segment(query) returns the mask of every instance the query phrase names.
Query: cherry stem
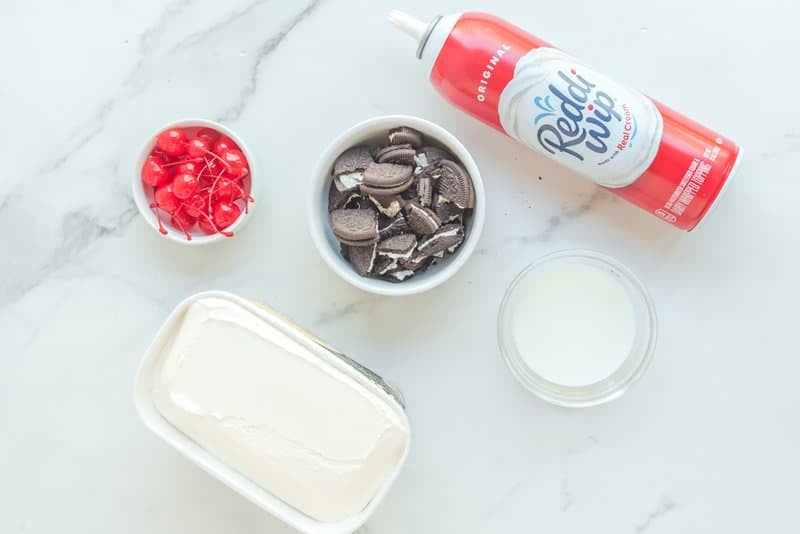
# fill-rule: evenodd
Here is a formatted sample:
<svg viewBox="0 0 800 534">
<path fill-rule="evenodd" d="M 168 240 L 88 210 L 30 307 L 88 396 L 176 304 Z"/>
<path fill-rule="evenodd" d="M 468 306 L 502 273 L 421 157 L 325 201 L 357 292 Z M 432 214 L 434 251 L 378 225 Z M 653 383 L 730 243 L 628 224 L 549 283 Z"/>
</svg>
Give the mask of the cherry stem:
<svg viewBox="0 0 800 534">
<path fill-rule="evenodd" d="M 245 202 L 245 214 L 249 214 L 249 203 L 254 201 L 252 196 L 246 194 L 243 188 L 233 181 L 231 183 L 240 193 L 242 198 Z"/>
<path fill-rule="evenodd" d="M 208 204 L 208 213 L 210 214 L 212 210 L 212 197 L 216 189 L 218 183 L 224 173 L 224 169 L 219 172 L 221 173 L 215 178 L 215 180 L 212 185 L 209 193 Z"/>
<path fill-rule="evenodd" d="M 197 176 L 199 182 L 200 178 L 201 179 L 203 172 L 207 169 L 209 169 L 208 165 L 208 161 L 204 158 L 202 158 L 205 163 L 205 164 L 201 170 L 199 172 Z"/>
<path fill-rule="evenodd" d="M 206 153 L 212 156 L 217 159 L 222 163 L 223 167 L 228 167 L 228 163 L 223 159 L 212 151 L 205 149 L 203 149 Z"/>
<path fill-rule="evenodd" d="M 204 158 L 198 157 L 199 158 L 194 158 L 168 163 L 163 164 L 162 167 L 168 167 L 177 165 L 181 165 L 185 163 L 191 162 L 200 161 L 204 160 Z"/>
<path fill-rule="evenodd" d="M 191 241 L 192 237 L 188 230 L 184 226 L 178 215 L 181 210 L 186 205 L 183 202 L 178 208 L 173 215 L 172 220 L 176 222 L 178 226 L 184 233 L 186 237 L 187 241 Z"/>
<path fill-rule="evenodd" d="M 150 208 L 154 211 L 156 215 L 159 228 L 159 232 L 163 235 L 167 235 L 168 233 L 161 220 L 160 213 L 160 205 L 156 202 L 150 203 Z"/>
</svg>

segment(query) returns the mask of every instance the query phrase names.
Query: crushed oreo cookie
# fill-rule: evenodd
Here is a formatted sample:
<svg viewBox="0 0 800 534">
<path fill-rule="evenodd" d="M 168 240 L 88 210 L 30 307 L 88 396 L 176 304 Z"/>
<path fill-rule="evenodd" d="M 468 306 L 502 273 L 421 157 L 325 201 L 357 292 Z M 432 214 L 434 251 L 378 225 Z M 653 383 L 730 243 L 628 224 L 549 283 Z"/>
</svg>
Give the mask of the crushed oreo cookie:
<svg viewBox="0 0 800 534">
<path fill-rule="evenodd" d="M 442 148 L 426 145 L 430 140 L 414 129 L 403 126 L 389 131 L 387 145 L 353 147 L 339 156 L 333 166 L 329 199 L 331 229 L 342 246 L 342 255 L 361 276 L 379 278 L 394 282 L 401 282 L 425 271 L 447 255 L 455 253 L 466 237 L 465 224 L 474 206 L 474 186 L 468 173 L 452 153 Z"/>
</svg>

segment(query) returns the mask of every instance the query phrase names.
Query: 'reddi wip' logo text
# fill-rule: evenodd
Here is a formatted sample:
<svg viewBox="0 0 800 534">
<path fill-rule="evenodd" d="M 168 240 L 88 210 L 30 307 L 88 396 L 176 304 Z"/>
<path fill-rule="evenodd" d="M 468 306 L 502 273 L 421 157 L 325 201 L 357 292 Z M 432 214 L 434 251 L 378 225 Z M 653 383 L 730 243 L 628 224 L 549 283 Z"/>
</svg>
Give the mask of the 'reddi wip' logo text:
<svg viewBox="0 0 800 534">
<path fill-rule="evenodd" d="M 535 97 L 534 102 L 541 112 L 534 117 L 534 124 L 542 123 L 537 130 L 537 138 L 542 147 L 553 155 L 558 152 L 567 154 L 583 162 L 586 149 L 598 154 L 604 154 L 610 149 L 606 141 L 611 137 L 611 121 L 622 122 L 622 116 L 615 108 L 614 99 L 606 93 L 595 89 L 596 85 L 577 73 L 575 69 L 571 69 L 569 73 L 559 70 L 557 83 L 548 84 L 549 94 Z"/>
</svg>

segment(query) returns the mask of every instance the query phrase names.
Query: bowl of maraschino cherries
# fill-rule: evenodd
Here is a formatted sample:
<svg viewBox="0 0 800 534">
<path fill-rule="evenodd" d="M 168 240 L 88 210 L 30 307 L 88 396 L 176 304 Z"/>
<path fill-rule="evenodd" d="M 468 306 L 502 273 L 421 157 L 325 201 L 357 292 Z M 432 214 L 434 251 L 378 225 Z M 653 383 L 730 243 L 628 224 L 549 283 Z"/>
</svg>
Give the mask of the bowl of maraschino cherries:
<svg viewBox="0 0 800 534">
<path fill-rule="evenodd" d="M 144 145 L 138 159 L 133 178 L 133 196 L 139 211 L 150 225 L 165 237 L 184 244 L 204 244 L 233 237 L 252 216 L 254 184 L 257 174 L 254 170 L 255 162 L 242 139 L 227 127 L 210 120 L 192 119 L 170 123 L 157 131 Z"/>
</svg>

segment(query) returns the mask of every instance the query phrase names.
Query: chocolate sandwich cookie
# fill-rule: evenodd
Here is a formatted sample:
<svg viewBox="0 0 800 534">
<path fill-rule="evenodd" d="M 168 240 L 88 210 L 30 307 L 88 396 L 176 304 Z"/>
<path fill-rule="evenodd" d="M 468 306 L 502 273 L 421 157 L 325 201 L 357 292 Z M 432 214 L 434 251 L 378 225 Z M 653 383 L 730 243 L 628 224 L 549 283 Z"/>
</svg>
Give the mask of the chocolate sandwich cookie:
<svg viewBox="0 0 800 534">
<path fill-rule="evenodd" d="M 433 203 L 433 207 L 434 211 L 442 222 L 444 224 L 457 221 L 463 222 L 463 218 L 464 210 L 459 207 L 454 203 L 449 201 L 443 197 L 437 196 Z"/>
<path fill-rule="evenodd" d="M 343 245 L 343 255 L 353 266 L 361 276 L 369 276 L 374 267 L 377 256 L 377 244 L 373 244 L 365 246 L 357 246 Z"/>
<path fill-rule="evenodd" d="M 419 242 L 418 247 L 419 252 L 428 255 L 433 255 L 447 251 L 452 253 L 463 242 L 464 236 L 464 226 L 458 223 L 451 223 L 443 226 L 431 236 Z"/>
<path fill-rule="evenodd" d="M 398 261 L 395 259 L 383 256 L 377 256 L 374 267 L 372 273 L 381 276 L 385 275 L 398 268 Z"/>
<path fill-rule="evenodd" d="M 437 147 L 426 146 L 418 149 L 415 156 L 415 162 L 418 168 L 424 168 L 435 164 L 444 159 L 450 159 L 454 156 L 448 152 Z"/>
<path fill-rule="evenodd" d="M 333 182 L 332 182 L 329 194 L 329 199 L 328 208 L 329 212 L 341 208 L 355 209 L 368 206 L 367 198 L 366 199 L 360 195 L 358 190 L 346 191 L 340 191 Z"/>
<path fill-rule="evenodd" d="M 370 196 L 385 196 L 402 195 L 402 197 L 407 199 L 412 198 L 405 194 L 413 184 L 413 180 L 409 180 L 409 181 L 396 187 L 384 188 L 369 186 L 362 184 L 360 187 L 360 191 L 363 195 Z"/>
<path fill-rule="evenodd" d="M 396 216 L 379 226 L 379 233 L 380 239 L 385 239 L 408 232 L 410 228 L 409 227 L 405 217 L 402 213 L 398 213 Z"/>
<path fill-rule="evenodd" d="M 405 184 L 413 179 L 413 167 L 406 165 L 402 165 L 390 163 L 378 163 L 372 162 L 364 171 L 363 185 L 376 188 L 387 189 L 399 186 Z"/>
<path fill-rule="evenodd" d="M 416 249 L 417 243 L 416 235 L 412 233 L 407 233 L 391 237 L 379 242 L 377 246 L 377 254 L 382 257 L 387 257 L 401 262 L 410 258 Z"/>
<path fill-rule="evenodd" d="M 440 179 L 442 175 L 442 171 L 440 166 L 438 163 L 424 167 L 415 167 L 415 177 L 418 179 L 425 178 L 429 178 L 431 182 L 436 188 L 438 190 L 439 179 Z"/>
<path fill-rule="evenodd" d="M 339 176 L 343 174 L 348 174 L 365 170 L 369 164 L 373 162 L 373 158 L 368 148 L 364 147 L 354 147 L 341 154 L 335 161 L 333 171 L 334 176 Z"/>
<path fill-rule="evenodd" d="M 423 207 L 415 201 L 411 201 L 405 207 L 406 219 L 410 228 L 416 233 L 420 235 L 426 235 L 434 233 L 441 226 L 441 221 L 433 211 L 428 208 Z"/>
<path fill-rule="evenodd" d="M 420 273 L 425 271 L 433 262 L 434 257 L 415 250 L 413 254 L 408 259 L 399 261 L 400 267 Z"/>
<path fill-rule="evenodd" d="M 341 243 L 353 246 L 365 246 L 377 242 L 379 237 L 378 230 L 378 215 L 375 210 L 368 208 L 366 209 L 337 209 L 331 212 L 330 216 L 331 224 L 331 228 L 334 234 Z"/>
<path fill-rule="evenodd" d="M 380 196 L 393 195 L 401 193 L 407 190 L 413 183 L 413 167 L 405 165 L 401 165 L 389 163 L 372 163 L 365 170 L 363 176 L 363 181 L 360 187 L 362 194 Z"/>
<path fill-rule="evenodd" d="M 409 127 L 404 126 L 396 128 L 389 131 L 389 143 L 392 145 L 397 145 L 408 144 L 414 147 L 420 147 L 423 141 L 421 133 Z"/>
<path fill-rule="evenodd" d="M 417 241 L 416 236 L 412 233 L 407 233 L 392 237 L 380 242 L 377 246 L 377 258 L 374 273 L 391 281 L 401 281 L 409 277 L 414 275 L 415 269 L 406 265 L 411 259 L 415 252 Z M 414 265 L 417 269 L 422 266 Z"/>
<path fill-rule="evenodd" d="M 349 193 L 358 192 L 364 175 L 360 172 L 350 174 L 345 174 L 334 178 L 332 183 L 340 192 L 345 194 Z"/>
<path fill-rule="evenodd" d="M 468 173 L 462 166 L 450 160 L 443 160 L 439 162 L 442 173 L 439 182 L 439 195 L 454 203 L 459 207 L 463 209 L 470 209 L 474 207 L 475 194 L 473 185 Z"/>
<path fill-rule="evenodd" d="M 433 195 L 433 189 L 432 178 L 426 175 L 424 176 L 419 176 L 416 180 L 416 194 L 419 199 L 419 202 L 422 207 L 429 207 L 432 205 Z"/>
<path fill-rule="evenodd" d="M 369 164 L 373 162 L 372 156 L 367 148 L 363 147 L 357 147 L 347 151 L 340 155 L 334 163 L 333 176 L 334 174 L 333 183 L 339 192 L 345 193 L 357 192 L 363 179 L 363 173 Z"/>
<path fill-rule="evenodd" d="M 340 238 L 337 238 L 342 245 L 347 245 L 353 247 L 363 247 L 371 245 L 376 243 L 378 239 L 373 239 L 358 241 L 353 241 Z"/>
<path fill-rule="evenodd" d="M 416 150 L 409 144 L 405 144 L 403 145 L 391 145 L 378 149 L 375 154 L 375 161 L 379 163 L 394 163 L 414 166 L 415 162 Z"/>
</svg>

